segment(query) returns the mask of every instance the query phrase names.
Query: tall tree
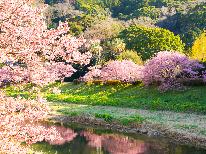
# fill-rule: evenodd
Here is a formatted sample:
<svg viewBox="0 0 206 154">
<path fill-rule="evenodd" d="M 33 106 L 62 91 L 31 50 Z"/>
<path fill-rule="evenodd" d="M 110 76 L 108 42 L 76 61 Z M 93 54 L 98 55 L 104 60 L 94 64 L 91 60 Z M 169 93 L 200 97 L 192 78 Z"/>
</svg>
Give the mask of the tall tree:
<svg viewBox="0 0 206 154">
<path fill-rule="evenodd" d="M 0 3 L 0 63 L 4 63 L 3 69 L 7 71 L 1 71 L 1 79 L 8 77 L 8 73 L 5 74 L 5 72 L 10 72 L 10 76 L 16 75 L 20 77 L 24 76 L 22 79 L 26 80 L 33 83 L 42 84 L 55 81 L 56 80 L 62 80 L 66 76 L 71 76 L 74 71 L 71 65 L 73 63 L 85 64 L 89 63 L 90 59 L 90 53 L 85 53 L 83 54 L 78 51 L 78 48 L 86 41 L 81 38 L 77 39 L 68 34 L 69 28 L 66 23 L 60 23 L 59 27 L 55 29 L 48 30 L 42 13 L 44 7 L 40 8 L 35 8 L 31 5 L 29 0 L 1 0 Z"/>
</svg>

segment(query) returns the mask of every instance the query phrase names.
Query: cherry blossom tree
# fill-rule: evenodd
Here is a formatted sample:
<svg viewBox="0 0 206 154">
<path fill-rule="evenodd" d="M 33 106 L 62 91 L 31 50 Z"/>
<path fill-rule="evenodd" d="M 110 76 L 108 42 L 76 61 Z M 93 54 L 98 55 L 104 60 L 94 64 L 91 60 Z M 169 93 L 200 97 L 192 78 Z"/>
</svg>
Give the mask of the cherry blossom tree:
<svg viewBox="0 0 206 154">
<path fill-rule="evenodd" d="M 91 81 L 96 79 L 105 81 L 112 80 L 118 80 L 124 82 L 132 82 L 141 81 L 143 77 L 143 68 L 145 67 L 136 64 L 133 62 L 128 60 L 124 60 L 122 61 L 112 61 L 110 62 L 102 68 L 101 69 L 97 68 L 92 69 L 91 71 L 86 74 L 83 78 L 84 81 Z"/>
<path fill-rule="evenodd" d="M 29 0 L 0 0 L 0 62 L 4 65 L 1 72 L 1 82 L 5 75 L 5 79 L 10 80 L 16 81 L 16 78 L 9 78 L 15 75 L 19 76 L 17 82 L 20 78 L 23 80 L 28 82 L 32 82 L 38 84 L 42 84 L 52 82 L 56 80 L 61 80 L 65 77 L 70 77 L 75 70 L 71 66 L 72 63 L 86 64 L 90 62 L 91 54 L 87 52 L 85 53 L 81 53 L 77 50 L 86 41 L 82 38 L 75 38 L 69 35 L 68 36 L 69 26 L 65 23 L 60 23 L 59 27 L 55 29 L 48 30 L 46 26 L 45 20 L 43 16 L 43 11 L 45 8 L 44 6 L 36 8 L 30 4 Z"/>
<path fill-rule="evenodd" d="M 72 129 L 59 127 L 53 126 L 48 126 L 41 123 L 42 119 L 45 119 L 49 113 L 50 110 L 46 104 L 38 101 L 32 100 L 26 100 L 26 99 L 6 97 L 1 91 L 0 94 L 0 100 L 1 104 L 0 109 L 0 153 L 27 153 L 29 149 L 29 145 L 40 141 L 46 141 L 52 144 L 63 144 L 72 140 L 76 135 Z M 26 142 L 28 146 L 21 146 L 21 142 Z"/>
<path fill-rule="evenodd" d="M 202 78 L 201 74 L 200 76 L 198 70 L 200 70 L 204 68 L 204 66 L 197 61 L 196 60 L 192 60 L 185 55 L 177 52 L 162 51 L 162 52 L 157 53 L 156 55 L 146 62 L 143 72 L 144 76 L 143 81 L 145 85 L 155 84 L 154 83 L 158 84 L 161 91 L 165 91 L 175 89 L 179 89 L 183 87 L 181 83 L 181 82 L 178 81 L 178 79 L 182 79 L 193 78 L 193 79 L 198 78 Z"/>
<path fill-rule="evenodd" d="M 86 64 L 90 62 L 91 54 L 87 52 L 83 53 L 79 52 L 78 49 L 86 41 L 82 38 L 75 38 L 69 35 L 68 36 L 69 26 L 65 23 L 60 23 L 59 28 L 49 30 L 47 29 L 43 15 L 44 6 L 37 8 L 33 6 L 30 0 L 0 0 L 0 62 L 1 66 L 0 73 L 0 82 L 8 81 L 11 82 L 24 82 L 22 81 L 30 82 L 41 85 L 63 79 L 66 76 L 70 76 L 75 71 L 72 65 L 73 63 Z M 39 121 L 46 117 L 49 112 L 49 110 L 47 106 L 41 102 L 32 100 L 18 99 L 7 97 L 1 92 L 0 95 L 0 153 L 27 153 L 28 149 L 27 147 L 22 147 L 20 143 L 25 142 L 29 144 L 35 143 L 39 141 L 46 141 L 52 144 L 62 144 L 66 141 L 72 140 L 77 135 L 71 130 L 64 130 L 63 135 L 57 127 L 49 127 L 39 124 Z"/>
</svg>

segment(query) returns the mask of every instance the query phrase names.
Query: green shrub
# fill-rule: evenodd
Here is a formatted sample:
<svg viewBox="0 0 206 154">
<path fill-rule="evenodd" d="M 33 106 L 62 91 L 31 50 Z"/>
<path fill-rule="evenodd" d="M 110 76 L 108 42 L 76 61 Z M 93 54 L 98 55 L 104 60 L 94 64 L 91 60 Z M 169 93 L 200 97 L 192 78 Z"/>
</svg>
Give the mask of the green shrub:
<svg viewBox="0 0 206 154">
<path fill-rule="evenodd" d="M 137 53 L 137 52 L 131 50 L 127 50 L 123 52 L 116 58 L 121 61 L 124 60 L 130 60 L 139 65 L 142 65 L 143 63 L 143 62 L 141 58 Z"/>
<path fill-rule="evenodd" d="M 142 124 L 145 119 L 146 118 L 141 117 L 143 116 L 138 115 L 134 115 L 132 116 L 126 117 L 121 119 L 120 122 L 121 123 L 124 125 L 129 125 L 133 123 L 136 124 Z"/>
<path fill-rule="evenodd" d="M 113 38 L 115 39 L 105 41 L 104 43 L 104 47 L 106 50 L 110 50 L 111 51 L 115 53 L 113 54 L 118 54 L 124 51 L 125 49 L 125 44 L 123 40 L 119 38 Z"/>
<path fill-rule="evenodd" d="M 131 26 L 121 32 L 119 36 L 122 40 L 123 39 L 126 44 L 126 48 L 134 50 L 141 55 L 142 59 L 144 60 L 148 59 L 156 53 L 160 51 L 166 51 L 164 50 L 172 51 L 176 51 L 183 52 L 184 50 L 184 45 L 181 40 L 179 36 L 175 36 L 171 31 L 161 28 L 150 28 L 134 25 Z"/>
<path fill-rule="evenodd" d="M 96 118 L 100 118 L 105 120 L 107 122 L 111 122 L 113 120 L 113 116 L 111 114 L 107 113 L 96 113 L 95 116 Z"/>
<path fill-rule="evenodd" d="M 192 47 L 192 50 L 191 57 L 200 61 L 205 62 L 206 62 L 206 32 L 205 32 L 203 33 L 202 33 L 200 37 L 196 39 Z"/>
</svg>

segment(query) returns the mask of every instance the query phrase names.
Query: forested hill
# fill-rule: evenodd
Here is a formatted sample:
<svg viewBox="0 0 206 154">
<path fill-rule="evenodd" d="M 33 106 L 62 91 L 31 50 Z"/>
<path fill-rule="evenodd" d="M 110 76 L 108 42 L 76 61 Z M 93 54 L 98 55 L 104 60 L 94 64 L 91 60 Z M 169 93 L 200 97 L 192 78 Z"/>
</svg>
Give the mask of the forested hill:
<svg viewBox="0 0 206 154">
<path fill-rule="evenodd" d="M 179 34 L 181 38 L 186 45 L 187 48 L 191 47 L 194 41 L 203 31 L 206 27 L 206 0 L 140 0 L 44 0 L 43 4 L 44 3 L 51 5 L 46 12 L 48 27 L 56 27 L 59 21 L 67 21 L 70 25 L 72 34 L 77 35 L 84 34 L 86 38 L 92 38 L 96 36 L 100 38 L 104 39 L 111 36 L 107 36 L 106 32 L 100 30 L 101 25 L 105 27 L 106 30 L 111 31 L 111 25 L 113 25 L 114 34 L 112 34 L 112 37 L 116 35 L 121 28 L 133 24 L 137 24 L 152 27 L 160 27 L 168 29 L 176 34 Z"/>
</svg>

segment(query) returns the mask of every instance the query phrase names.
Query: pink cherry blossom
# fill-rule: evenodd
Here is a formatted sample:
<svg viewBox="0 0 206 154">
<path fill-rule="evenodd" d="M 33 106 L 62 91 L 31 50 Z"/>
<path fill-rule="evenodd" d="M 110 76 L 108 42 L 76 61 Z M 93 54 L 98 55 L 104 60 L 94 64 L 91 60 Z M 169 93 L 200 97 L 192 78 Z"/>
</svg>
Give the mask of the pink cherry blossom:
<svg viewBox="0 0 206 154">
<path fill-rule="evenodd" d="M 112 61 L 110 62 L 105 66 L 101 69 L 93 69 L 84 76 L 83 79 L 85 81 L 89 81 L 97 79 L 105 81 L 112 80 L 118 80 L 124 82 L 133 82 L 141 80 L 143 76 L 142 71 L 144 67 L 142 66 L 140 66 L 132 62 L 132 61 L 125 60 L 123 61 Z"/>
<path fill-rule="evenodd" d="M 0 100 L 1 104 L 0 109 L 0 153 L 27 153 L 28 149 L 29 149 L 28 145 L 23 147 L 20 143 L 25 142 L 30 145 L 37 142 L 46 141 L 52 144 L 63 144 L 70 141 L 75 137 L 76 137 L 76 133 L 71 129 L 58 126 L 48 126 L 40 123 L 43 119 L 47 117 L 50 109 L 46 105 L 46 103 L 41 103 L 34 100 L 27 100 L 19 98 L 13 99 L 15 98 L 7 97 L 1 92 L 0 95 Z"/>
<path fill-rule="evenodd" d="M 8 80 L 14 82 L 18 82 L 23 81 L 32 82 L 38 84 L 43 84 L 57 80 L 61 80 L 65 77 L 69 77 L 75 71 L 71 65 L 72 63 L 87 64 L 90 62 L 91 54 L 87 52 L 85 53 L 81 53 L 77 50 L 86 42 L 83 38 L 75 38 L 68 34 L 69 28 L 67 23 L 60 23 L 58 28 L 49 30 L 47 29 L 43 13 L 45 6 L 40 8 L 36 8 L 30 4 L 28 0 L 1 0 L 0 3 L 0 62 L 9 67 L 1 68 L 4 70 L 0 70 L 1 76 L 1 80 Z"/>
<path fill-rule="evenodd" d="M 204 68 L 202 64 L 201 64 L 197 61 L 189 59 L 186 55 L 175 52 L 163 51 L 158 53 L 152 58 L 146 62 L 145 67 L 143 72 L 144 76 L 143 81 L 145 85 L 149 85 L 155 83 L 159 84 L 159 89 L 163 91 L 174 89 L 181 88 L 182 86 L 180 82 L 178 82 L 178 79 L 191 78 L 199 78 L 198 69 L 200 69 Z"/>
</svg>

